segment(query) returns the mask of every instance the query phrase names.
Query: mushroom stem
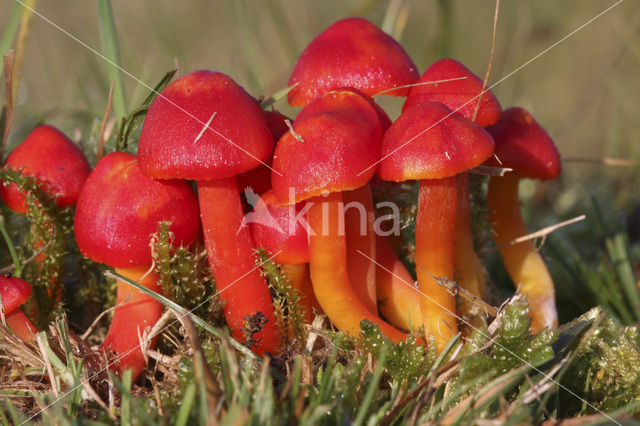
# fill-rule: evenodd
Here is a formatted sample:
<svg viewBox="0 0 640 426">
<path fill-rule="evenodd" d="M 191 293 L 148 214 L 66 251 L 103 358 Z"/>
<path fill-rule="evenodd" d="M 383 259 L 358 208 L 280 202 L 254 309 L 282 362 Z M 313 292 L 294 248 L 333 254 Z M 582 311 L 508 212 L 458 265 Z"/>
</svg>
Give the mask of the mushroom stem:
<svg viewBox="0 0 640 426">
<path fill-rule="evenodd" d="M 395 326 L 404 330 L 412 330 L 416 331 L 422 327 L 422 317 L 420 305 L 420 299 L 423 297 L 415 286 L 414 280 L 404 265 L 396 255 L 392 247 L 388 237 L 376 235 L 376 260 L 378 264 L 376 269 L 377 293 L 378 308 L 383 317 Z"/>
<path fill-rule="evenodd" d="M 485 292 L 485 277 L 482 265 L 474 249 L 471 231 L 470 203 L 469 194 L 469 174 L 465 172 L 459 175 L 458 180 L 458 204 L 455 229 L 454 249 L 454 264 L 456 272 L 456 277 L 462 287 L 480 298 L 484 298 Z"/>
<path fill-rule="evenodd" d="M 439 350 L 443 348 L 450 339 L 458 332 L 456 317 L 456 305 L 455 298 L 432 277 L 454 279 L 454 241 L 457 200 L 456 176 L 446 178 L 430 180 L 424 179 L 420 181 L 419 200 L 416 228 L 416 259 L 418 287 L 422 293 L 429 297 L 421 297 L 422 318 L 425 329 L 425 334 L 434 334 Z"/>
<path fill-rule="evenodd" d="M 305 310 L 305 321 L 310 324 L 313 320 L 314 317 L 313 308 L 319 309 L 319 305 L 314 294 L 309 274 L 308 263 L 302 263 L 300 264 L 281 264 L 280 267 L 282 271 L 289 280 L 293 288 L 299 291 L 301 297 L 300 301 Z"/>
<path fill-rule="evenodd" d="M 26 342 L 30 341 L 35 333 L 37 333 L 37 329 L 35 327 L 22 310 L 19 308 L 5 316 L 6 324 L 9 329 L 17 336 L 21 339 Z"/>
<path fill-rule="evenodd" d="M 140 346 L 140 339 L 146 327 L 152 327 L 162 315 L 162 304 L 152 297 L 135 289 L 123 281 L 117 281 L 117 306 L 109 330 L 101 347 L 105 350 L 114 351 L 118 359 L 115 365 L 120 371 L 131 369 L 133 380 L 137 378 L 146 366 L 146 361 Z M 126 268 L 115 268 L 116 273 L 136 282 L 160 294 L 161 290 L 157 283 L 158 277 L 156 273 L 149 270 L 149 265 Z M 153 347 L 156 339 L 152 338 L 149 347 Z"/>
<path fill-rule="evenodd" d="M 368 259 L 376 259 L 376 246 L 374 226 L 375 220 L 375 215 L 370 185 L 366 184 L 354 190 L 348 191 L 343 191 L 344 212 L 345 220 L 345 231 L 347 246 L 347 260 L 349 279 L 356 295 L 372 313 L 377 315 L 376 290 L 376 265 Z"/>
<path fill-rule="evenodd" d="M 520 291 L 528 298 L 532 322 L 531 327 L 534 334 L 547 327 L 554 328 L 558 325 L 557 311 L 555 304 L 555 293 L 553 281 L 541 256 L 534 246 L 533 241 L 525 241 L 521 243 L 507 246 L 505 245 L 516 238 L 527 234 L 527 230 L 521 215 L 518 193 L 519 178 L 512 174 L 501 177 L 491 177 L 487 195 L 490 218 L 494 233 L 494 239 L 500 250 L 505 266 L 516 286 L 520 286 Z"/>
<path fill-rule="evenodd" d="M 242 224 L 244 213 L 241 206 L 236 178 L 232 177 L 218 180 L 198 182 L 199 199 L 206 250 L 220 297 L 226 303 L 224 313 L 234 338 L 242 342 L 246 342 L 247 332 L 251 334 L 252 350 L 259 355 L 276 352 L 279 344 L 278 332 L 271 295 L 266 282 L 256 265 L 255 245 L 248 227 Z M 259 331 L 248 328 L 247 320 L 253 319 L 260 312 L 268 322 Z"/>
<path fill-rule="evenodd" d="M 360 336 L 360 321 L 366 319 L 379 325 L 381 332 L 389 338 L 396 342 L 403 340 L 408 336 L 382 320 L 378 316 L 371 313 L 355 293 L 350 283 L 347 268 L 347 246 L 341 223 L 343 213 L 342 196 L 341 192 L 334 192 L 325 197 L 314 197 L 310 199 L 311 206 L 308 212 L 308 221 L 310 228 L 310 267 L 313 288 L 319 303 L 333 324 L 339 329 L 352 336 Z"/>
</svg>

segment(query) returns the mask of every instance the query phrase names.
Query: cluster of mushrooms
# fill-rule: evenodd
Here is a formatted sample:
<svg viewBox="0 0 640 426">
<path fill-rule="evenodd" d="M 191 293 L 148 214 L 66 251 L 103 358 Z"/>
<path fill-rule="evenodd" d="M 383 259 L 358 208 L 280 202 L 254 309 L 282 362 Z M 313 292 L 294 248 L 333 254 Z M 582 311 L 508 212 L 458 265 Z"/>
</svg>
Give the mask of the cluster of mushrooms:
<svg viewBox="0 0 640 426">
<path fill-rule="evenodd" d="M 553 179 L 560 173 L 560 158 L 551 138 L 526 110 L 515 107 L 503 112 L 497 100 L 478 77 L 456 60 L 446 58 L 433 64 L 420 77 L 411 59 L 395 40 L 365 19 L 351 18 L 336 22 L 313 40 L 298 59 L 290 79 L 289 104 L 302 108 L 293 122 L 278 112 L 262 110 L 258 102 L 226 74 L 201 70 L 184 75 L 161 91 L 150 106 L 141 131 L 137 156 L 117 151 L 102 157 L 92 171 L 78 149 L 62 133 L 49 126 L 37 127 L 9 157 L 5 165 L 38 177 L 63 206 L 75 204 L 75 237 L 82 254 L 159 293 L 149 242 L 160 221 L 169 221 L 173 244 L 187 246 L 202 237 L 231 335 L 242 342 L 247 322 L 259 319 L 261 327 L 250 343 L 256 354 L 276 353 L 281 345 L 269 287 L 256 262 L 256 249 L 263 247 L 272 256 L 300 295 L 309 323 L 315 313 L 324 313 L 338 330 L 356 336 L 363 318 L 377 324 L 384 335 L 397 342 L 417 330 L 433 336 L 439 349 L 459 331 L 455 297 L 441 283 L 441 278 L 452 280 L 479 298 L 485 297 L 485 273 L 474 248 L 470 224 L 469 171 L 482 165 L 513 169 L 509 174 L 491 177 L 486 197 L 495 240 L 510 275 L 530 302 L 533 332 L 557 325 L 553 283 L 542 259 L 531 242 L 509 243 L 527 232 L 519 210 L 518 187 L 520 178 Z M 417 284 L 397 256 L 388 237 L 374 232 L 375 217 L 370 182 L 374 176 L 387 182 L 419 181 L 419 203 L 415 229 Z M 155 324 L 163 309 L 158 301 L 119 281 L 116 311 L 102 348 L 137 377 L 146 365 L 138 343 L 142 330 Z M 29 293 L 27 284 L 16 278 L 1 278 L 0 283 L 5 311 L 19 312 L 19 306 Z M 373 99 L 380 94 L 407 97 L 401 114 L 393 123 Z M 8 325 L 28 340 L 34 329 L 23 314 Z M 11 208 L 19 209 L 18 190 L 6 184 L 0 195 Z M 240 196 L 249 188 L 261 198 L 247 212 Z M 48 164 L 36 165 L 27 153 L 36 150 L 49 152 Z M 364 209 L 344 209 L 345 204 L 356 202 Z M 197 197 L 189 182 L 197 181 Z"/>
</svg>

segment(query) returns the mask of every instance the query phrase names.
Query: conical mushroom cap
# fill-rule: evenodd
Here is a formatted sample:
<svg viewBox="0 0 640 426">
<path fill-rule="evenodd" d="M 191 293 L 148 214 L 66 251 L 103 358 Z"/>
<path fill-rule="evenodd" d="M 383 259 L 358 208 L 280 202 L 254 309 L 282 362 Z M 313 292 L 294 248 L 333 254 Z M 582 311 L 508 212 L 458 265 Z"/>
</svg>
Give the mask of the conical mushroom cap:
<svg viewBox="0 0 640 426">
<path fill-rule="evenodd" d="M 13 169 L 22 169 L 23 174 L 36 177 L 47 191 L 54 197 L 59 207 L 67 207 L 75 204 L 84 182 L 91 171 L 90 166 L 81 150 L 61 132 L 53 126 L 42 125 L 35 128 L 9 155 L 4 166 Z M 27 212 L 26 198 L 13 182 L 6 185 L 0 185 L 0 195 L 5 203 L 13 210 L 23 214 Z"/>
<path fill-rule="evenodd" d="M 430 102 L 417 105 L 403 112 L 384 135 L 382 143 L 382 159 L 376 172 L 384 180 L 397 181 L 430 179 L 438 179 L 452 176 L 480 165 L 493 153 L 494 143 L 490 134 L 477 124 L 451 112 L 447 107 L 439 103 Z"/>
<path fill-rule="evenodd" d="M 483 81 L 461 63 L 453 59 L 442 59 L 429 67 L 411 89 L 402 110 L 404 111 L 413 106 L 426 102 L 440 102 L 456 113 L 469 120 L 473 120 L 473 116 L 478 102 L 478 96 L 482 91 Z M 482 96 L 475 122 L 484 127 L 496 123 L 501 115 L 501 108 L 498 101 L 491 91 L 487 90 Z M 434 84 L 418 84 L 449 79 L 453 80 Z"/>
<path fill-rule="evenodd" d="M 152 233 L 157 232 L 159 221 L 171 221 L 169 229 L 174 235 L 174 245 L 188 245 L 196 238 L 200 223 L 198 203 L 193 191 L 187 182 L 179 180 L 156 180 L 143 175 L 139 168 L 135 156 L 121 152 L 115 152 L 105 156 L 100 160 L 87 180 L 78 200 L 75 217 L 74 229 L 79 249 L 86 256 L 96 261 L 115 267 L 126 268 L 141 265 L 150 265 L 152 261 L 149 244 Z"/>
<path fill-rule="evenodd" d="M 561 163 L 560 156 L 553 141 L 546 131 L 537 122 L 529 112 L 519 107 L 513 107 L 504 111 L 501 119 L 496 125 L 486 128 L 493 135 L 495 142 L 495 153 L 500 162 L 494 158 L 490 158 L 489 165 L 512 168 L 514 174 L 524 178 L 540 179 L 544 180 L 557 178 L 561 171 Z"/>
<path fill-rule="evenodd" d="M 367 20 L 360 18 L 347 18 L 334 23 L 310 42 L 297 61 L 288 85 L 298 84 L 288 94 L 289 103 L 293 106 L 303 106 L 325 92 L 344 87 L 351 87 L 359 90 L 369 96 L 374 96 L 380 92 L 413 83 L 418 77 L 417 68 L 402 47 L 394 39 Z M 394 89 L 384 94 L 395 96 L 406 96 L 408 88 Z"/>
<path fill-rule="evenodd" d="M 213 180 L 232 176 L 252 169 L 268 159 L 273 143 L 263 112 L 253 98 L 225 74 L 211 71 L 195 71 L 180 78 L 169 85 L 155 98 L 149 108 L 143 126 L 138 148 L 138 160 L 142 171 L 148 176 L 163 179 Z"/>
</svg>

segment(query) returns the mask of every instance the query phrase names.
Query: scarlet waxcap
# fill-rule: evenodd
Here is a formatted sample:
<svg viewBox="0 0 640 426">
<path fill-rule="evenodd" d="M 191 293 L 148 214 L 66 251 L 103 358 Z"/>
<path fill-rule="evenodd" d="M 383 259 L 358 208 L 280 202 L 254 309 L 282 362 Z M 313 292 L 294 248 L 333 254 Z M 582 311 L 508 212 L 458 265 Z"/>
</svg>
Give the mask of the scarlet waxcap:
<svg viewBox="0 0 640 426">
<path fill-rule="evenodd" d="M 30 297 L 31 293 L 31 287 L 27 282 L 19 278 L 0 275 L 0 296 L 2 296 L 2 301 L 4 312 L 7 315 L 14 311 Z"/>
<path fill-rule="evenodd" d="M 302 53 L 296 63 L 289 82 L 290 86 L 298 83 L 288 94 L 289 103 L 293 106 L 303 106 L 324 92 L 343 87 L 353 87 L 363 92 L 369 96 L 373 96 L 383 91 L 411 84 L 418 78 L 417 68 L 400 44 L 369 21 L 361 18 L 348 18 L 336 22 L 311 41 Z M 409 92 L 406 87 L 384 93 L 393 96 L 405 96 Z"/>
<path fill-rule="evenodd" d="M 75 204 L 82 187 L 91 170 L 90 166 L 81 150 L 61 132 L 53 126 L 42 125 L 35 128 L 11 153 L 6 160 L 5 167 L 12 169 L 21 169 L 22 174 L 36 177 L 42 184 L 45 190 L 56 199 L 58 207 L 67 207 Z M 7 206 L 18 213 L 26 213 L 28 209 L 25 196 L 18 188 L 16 184 L 8 182 L 0 186 L 0 195 Z"/>
<path fill-rule="evenodd" d="M 170 230 L 175 236 L 173 243 L 177 245 L 188 245 L 196 238 L 200 222 L 198 203 L 194 193 L 187 182 L 180 180 L 155 180 L 142 174 L 134 155 L 121 152 L 114 152 L 103 157 L 89 177 L 80 195 L 76 209 L 74 229 L 79 249 L 87 257 L 114 267 L 126 268 L 141 265 L 150 265 L 152 261 L 149 244 L 151 235 L 157 231 L 159 221 L 171 221 Z"/>
<path fill-rule="evenodd" d="M 380 119 L 380 114 L 374 107 L 375 104 L 371 98 L 361 92 L 354 89 L 340 89 L 327 92 L 319 96 L 309 103 L 301 110 L 296 118 L 296 123 L 300 123 L 308 118 L 321 115 L 351 116 L 354 121 L 362 124 L 366 124 L 371 127 L 370 131 L 381 136 L 382 130 Z"/>
<path fill-rule="evenodd" d="M 138 148 L 138 159 L 142 172 L 148 176 L 163 179 L 214 180 L 230 177 L 256 167 L 268 158 L 273 145 L 272 137 L 266 124 L 264 114 L 254 99 L 248 94 L 227 75 L 212 71 L 196 71 L 183 76 L 166 87 L 154 100 L 150 106 L 144 122 Z"/>
<path fill-rule="evenodd" d="M 519 107 L 513 107 L 504 111 L 501 119 L 496 125 L 486 128 L 493 135 L 495 142 L 495 155 L 501 162 L 491 158 L 488 164 L 495 166 L 512 168 L 519 177 L 545 180 L 557 178 L 561 171 L 561 159 L 554 142 L 543 127 L 539 125 L 529 112 Z"/>
<path fill-rule="evenodd" d="M 286 206 L 279 201 L 272 190 L 264 193 L 247 217 L 252 234 L 256 245 L 269 251 L 275 258 L 276 262 L 283 264 L 299 264 L 309 262 L 308 232 L 306 228 L 306 218 L 302 212 L 303 204 L 298 204 Z"/>
<path fill-rule="evenodd" d="M 490 134 L 477 124 L 451 112 L 447 107 L 440 103 L 430 102 L 417 105 L 403 112 L 384 135 L 382 143 L 382 160 L 378 167 L 377 173 L 382 179 L 398 182 L 408 180 L 435 179 L 450 177 L 480 165 L 494 152 L 494 142 Z"/>
<path fill-rule="evenodd" d="M 273 148 L 282 135 L 289 130 L 285 121 L 288 117 L 276 111 L 272 111 L 264 110 L 267 125 L 273 137 L 273 142 L 270 155 L 265 164 L 261 164 L 256 167 L 241 174 L 237 175 L 237 181 L 240 192 L 242 192 L 249 187 L 257 194 L 262 195 L 271 188 L 271 171 L 270 167 L 273 160 Z"/>
<path fill-rule="evenodd" d="M 473 116 L 478 102 L 478 96 L 482 91 L 483 81 L 461 63 L 453 59 L 442 59 L 429 67 L 411 89 L 402 110 L 404 111 L 411 107 L 424 102 L 440 102 L 456 113 L 469 120 L 473 120 Z M 494 124 L 499 120 L 502 112 L 499 102 L 491 91 L 483 92 L 475 122 L 483 127 Z M 419 84 L 458 78 L 462 79 L 443 82 L 435 84 Z"/>
<path fill-rule="evenodd" d="M 373 165 L 380 157 L 380 136 L 379 127 L 374 129 L 366 118 L 356 119 L 354 113 L 347 114 L 320 114 L 293 123 L 295 135 L 291 132 L 285 133 L 278 143 L 275 150 L 272 175 L 272 186 L 275 194 L 284 205 L 290 203 L 290 190 L 296 203 L 323 193 L 356 189 L 366 184 L 372 176 L 374 171 Z"/>
</svg>

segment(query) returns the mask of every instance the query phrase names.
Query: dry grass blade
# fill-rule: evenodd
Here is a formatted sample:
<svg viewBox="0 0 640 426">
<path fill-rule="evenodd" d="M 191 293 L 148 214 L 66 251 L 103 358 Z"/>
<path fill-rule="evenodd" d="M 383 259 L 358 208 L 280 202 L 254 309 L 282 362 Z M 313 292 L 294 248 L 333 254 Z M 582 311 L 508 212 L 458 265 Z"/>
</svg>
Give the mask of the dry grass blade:
<svg viewBox="0 0 640 426">
<path fill-rule="evenodd" d="M 526 241 L 533 240 L 538 238 L 542 238 L 542 242 L 543 244 L 547 235 L 561 228 L 581 221 L 586 219 L 586 215 L 581 215 L 571 219 L 543 228 L 535 232 L 516 238 L 512 240 L 507 243 L 494 247 L 485 249 L 481 252 L 484 254 L 496 251 L 501 249 L 507 247 L 522 243 Z M 537 249 L 541 248 L 542 244 L 541 243 Z"/>
<path fill-rule="evenodd" d="M 640 162 L 634 160 L 621 158 L 614 158 L 606 157 L 598 158 L 576 157 L 569 157 L 561 159 L 563 163 L 587 163 L 603 165 L 607 166 L 620 167 L 635 167 L 640 166 Z"/>
<path fill-rule="evenodd" d="M 468 171 L 471 173 L 488 176 L 496 176 L 501 177 L 508 173 L 513 171 L 513 169 L 506 167 L 494 167 L 481 165 Z"/>
<path fill-rule="evenodd" d="M 4 125 L 2 141 L 0 148 L 0 161 L 3 159 L 5 147 L 7 142 L 13 118 L 14 107 L 13 102 L 13 82 L 14 51 L 10 50 L 7 54 L 3 56 L 5 91 L 5 101 L 3 111 L 3 117 Z"/>
<path fill-rule="evenodd" d="M 24 0 L 24 5 L 20 22 L 20 28 L 17 37 L 15 47 L 15 57 L 13 73 L 13 77 L 12 94 L 17 95 L 20 81 L 22 65 L 26 48 L 27 41 L 30 31 L 30 27 L 36 4 L 36 0 Z"/>
<path fill-rule="evenodd" d="M 492 67 L 494 58 L 495 48 L 496 34 L 499 14 L 499 10 L 500 0 L 496 0 L 495 9 L 492 38 L 490 54 L 489 61 L 483 82 L 482 90 L 479 95 L 472 121 L 475 121 L 478 113 L 483 95 L 486 90 Z"/>
<path fill-rule="evenodd" d="M 209 414 L 207 421 L 208 425 L 218 425 L 215 409 L 218 404 L 218 400 L 221 394 L 221 391 L 217 384 L 216 379 L 209 367 L 206 361 L 204 353 L 197 331 L 193 322 L 189 316 L 180 316 L 174 310 L 174 314 L 185 328 L 189 337 L 193 351 L 194 372 L 196 379 L 205 385 Z M 268 367 L 268 362 L 265 361 L 265 367 Z"/>
</svg>

